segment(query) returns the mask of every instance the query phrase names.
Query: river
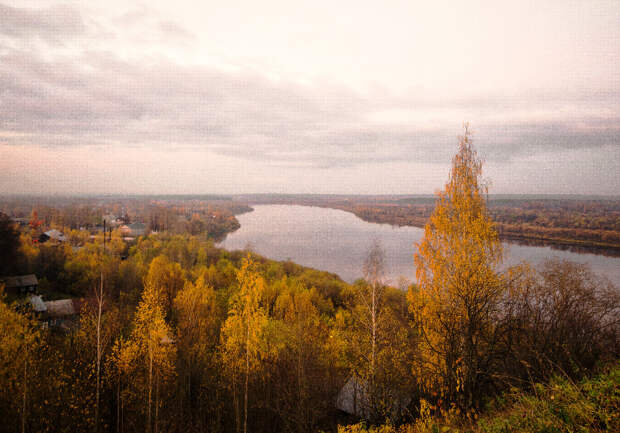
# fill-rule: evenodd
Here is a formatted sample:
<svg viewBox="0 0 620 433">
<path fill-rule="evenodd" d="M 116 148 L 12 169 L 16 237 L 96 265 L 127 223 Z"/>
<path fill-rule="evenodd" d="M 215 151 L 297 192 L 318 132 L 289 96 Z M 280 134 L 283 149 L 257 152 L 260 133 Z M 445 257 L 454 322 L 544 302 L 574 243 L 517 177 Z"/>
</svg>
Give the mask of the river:
<svg viewBox="0 0 620 433">
<path fill-rule="evenodd" d="M 379 240 L 385 252 L 386 264 L 386 278 L 388 283 L 397 284 L 400 276 L 414 282 L 415 276 L 413 257 L 416 250 L 415 242 L 419 241 L 423 235 L 423 229 L 414 227 L 401 227 L 365 222 L 349 212 L 326 208 L 291 205 L 254 205 L 254 211 L 237 216 L 242 228 L 228 236 L 220 245 L 228 250 L 243 249 L 249 246 L 257 253 L 276 260 L 291 260 L 302 265 L 335 273 L 349 283 L 362 276 L 363 263 L 373 240 Z M 556 257 L 590 265 L 595 274 L 607 276 L 616 286 L 620 288 L 620 258 L 558 250 L 549 247 L 525 246 L 504 242 L 505 266 L 525 261 L 535 265 L 548 258 Z"/>
</svg>

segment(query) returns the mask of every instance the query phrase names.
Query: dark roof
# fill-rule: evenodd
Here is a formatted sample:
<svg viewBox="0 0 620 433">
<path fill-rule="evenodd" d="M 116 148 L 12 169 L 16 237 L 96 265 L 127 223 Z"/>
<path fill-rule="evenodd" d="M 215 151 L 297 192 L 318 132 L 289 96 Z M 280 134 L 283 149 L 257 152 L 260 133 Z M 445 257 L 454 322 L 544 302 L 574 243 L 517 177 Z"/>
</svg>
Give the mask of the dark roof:
<svg viewBox="0 0 620 433">
<path fill-rule="evenodd" d="M 13 288 L 26 287 L 38 285 L 37 277 L 33 273 L 28 275 L 0 277 L 0 282 L 4 282 L 6 288 Z"/>
</svg>

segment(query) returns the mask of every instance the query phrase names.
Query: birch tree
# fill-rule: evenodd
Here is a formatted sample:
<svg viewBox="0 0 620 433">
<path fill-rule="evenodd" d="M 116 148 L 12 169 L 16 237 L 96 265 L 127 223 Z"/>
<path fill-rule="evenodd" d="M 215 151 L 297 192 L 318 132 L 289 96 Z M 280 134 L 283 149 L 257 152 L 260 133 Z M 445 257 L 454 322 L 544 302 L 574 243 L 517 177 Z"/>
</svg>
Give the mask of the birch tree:
<svg viewBox="0 0 620 433">
<path fill-rule="evenodd" d="M 171 339 L 172 335 L 170 327 L 165 321 L 164 296 L 156 286 L 147 286 L 144 291 L 135 316 L 133 329 L 130 342 L 126 346 L 126 351 L 132 355 L 133 361 L 136 365 L 135 372 L 138 376 L 133 382 L 146 389 L 136 389 L 138 393 L 143 393 L 144 397 L 146 417 L 146 431 L 157 433 L 159 424 L 159 408 L 161 404 L 159 390 L 161 385 L 174 374 L 174 362 L 176 354 L 176 350 Z M 127 363 L 127 356 L 119 357 Z"/>
<path fill-rule="evenodd" d="M 250 376 L 260 367 L 261 353 L 261 342 L 267 318 L 266 314 L 261 304 L 261 299 L 265 290 L 265 282 L 259 274 L 253 261 L 249 256 L 243 260 L 241 268 L 237 274 L 239 291 L 233 299 L 229 315 L 222 328 L 223 360 L 227 373 L 231 381 L 235 407 L 237 431 L 241 431 L 241 424 L 244 433 L 248 431 L 247 423 L 248 415 L 248 395 Z M 241 423 L 238 396 L 238 382 L 242 374 L 243 378 L 243 421 Z"/>
<path fill-rule="evenodd" d="M 213 374 L 220 319 L 216 301 L 216 294 L 212 287 L 206 283 L 205 272 L 202 272 L 195 283 L 186 282 L 184 289 L 179 292 L 174 300 L 175 312 L 177 323 L 178 368 L 181 394 L 180 403 L 189 410 L 189 421 L 202 422 L 205 416 L 205 399 L 209 397 L 216 398 L 213 394 L 214 382 L 208 373 Z"/>
<path fill-rule="evenodd" d="M 419 243 L 415 259 L 418 288 L 410 291 L 409 298 L 421 335 L 421 361 L 417 373 L 426 382 L 428 387 L 465 407 L 470 407 L 481 400 L 480 390 L 489 370 L 493 329 L 493 319 L 503 290 L 497 270 L 502 258 L 502 249 L 496 228 L 488 213 L 485 199 L 486 187 L 481 180 L 482 164 L 473 146 L 468 126 L 460 139 L 458 153 L 454 156 L 448 182 L 443 191 L 438 193 L 435 209 L 424 229 L 424 236 Z"/>
<path fill-rule="evenodd" d="M 14 425 L 16 431 L 27 432 L 28 411 L 30 396 L 29 365 L 40 344 L 40 333 L 37 329 L 36 323 L 24 314 L 20 314 L 3 301 L 3 289 L 0 285 L 0 416 L 7 424 L 7 429 L 11 423 L 18 422 L 20 426 Z"/>
</svg>

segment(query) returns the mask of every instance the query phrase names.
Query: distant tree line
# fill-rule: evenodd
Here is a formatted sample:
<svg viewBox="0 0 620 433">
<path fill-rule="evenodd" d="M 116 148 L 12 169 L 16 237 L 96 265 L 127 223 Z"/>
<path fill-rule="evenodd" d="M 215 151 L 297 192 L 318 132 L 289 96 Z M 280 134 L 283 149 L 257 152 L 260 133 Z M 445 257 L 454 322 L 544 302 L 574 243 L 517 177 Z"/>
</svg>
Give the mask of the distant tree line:
<svg viewBox="0 0 620 433">
<path fill-rule="evenodd" d="M 510 205 L 493 205 L 488 208 L 492 218 L 497 224 L 497 229 L 502 239 L 510 240 L 514 239 L 537 240 L 543 243 L 557 243 L 598 247 L 607 247 L 611 252 L 616 251 L 620 254 L 620 201 L 603 202 L 555 201 L 516 201 Z M 409 226 L 424 227 L 433 212 L 434 205 L 429 204 L 359 203 L 333 203 L 327 207 L 334 207 L 351 212 L 367 222 L 386 223 L 401 226 Z"/>
</svg>

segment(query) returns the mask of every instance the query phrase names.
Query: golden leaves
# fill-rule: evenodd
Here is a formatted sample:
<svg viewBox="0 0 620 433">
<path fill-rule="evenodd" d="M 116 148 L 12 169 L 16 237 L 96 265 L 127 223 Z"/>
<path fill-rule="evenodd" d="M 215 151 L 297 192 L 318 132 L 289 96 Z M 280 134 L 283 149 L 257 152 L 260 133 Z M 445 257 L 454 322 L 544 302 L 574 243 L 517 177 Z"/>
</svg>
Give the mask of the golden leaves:
<svg viewBox="0 0 620 433">
<path fill-rule="evenodd" d="M 424 236 L 414 257 L 418 286 L 416 290 L 410 290 L 408 298 L 422 337 L 420 346 L 422 363 L 419 370 L 428 388 L 438 387 L 441 392 L 458 393 L 466 391 L 474 379 L 476 346 L 482 334 L 488 330 L 485 308 L 489 308 L 499 295 L 500 281 L 495 269 L 502 259 L 501 244 L 494 225 L 488 214 L 484 197 L 487 189 L 480 180 L 482 164 L 473 147 L 468 128 L 460 139 L 459 150 L 453 159 L 449 180 L 443 191 L 438 193 L 436 207 L 425 228 Z"/>
</svg>

